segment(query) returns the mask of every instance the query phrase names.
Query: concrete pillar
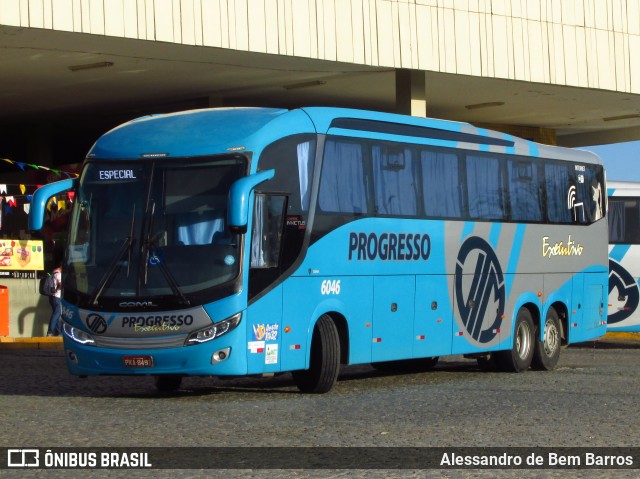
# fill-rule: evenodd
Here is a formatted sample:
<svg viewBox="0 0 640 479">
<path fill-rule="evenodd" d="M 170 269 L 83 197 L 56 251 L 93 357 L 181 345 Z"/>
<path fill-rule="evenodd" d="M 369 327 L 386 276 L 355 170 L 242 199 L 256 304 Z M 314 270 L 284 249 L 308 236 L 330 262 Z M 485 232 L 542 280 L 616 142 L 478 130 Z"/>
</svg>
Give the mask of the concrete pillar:
<svg viewBox="0 0 640 479">
<path fill-rule="evenodd" d="M 395 71 L 396 89 L 396 112 L 409 115 L 423 117 L 427 117 L 426 85 L 425 72 L 421 71 L 404 69 L 399 69 Z"/>
</svg>

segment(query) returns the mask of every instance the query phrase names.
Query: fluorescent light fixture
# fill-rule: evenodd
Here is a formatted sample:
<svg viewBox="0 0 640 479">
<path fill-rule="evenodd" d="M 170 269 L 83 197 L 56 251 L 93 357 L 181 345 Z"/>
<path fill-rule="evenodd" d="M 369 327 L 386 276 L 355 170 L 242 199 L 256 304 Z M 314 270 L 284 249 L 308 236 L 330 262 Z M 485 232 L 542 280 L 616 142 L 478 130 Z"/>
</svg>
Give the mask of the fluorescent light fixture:
<svg viewBox="0 0 640 479">
<path fill-rule="evenodd" d="M 323 85 L 326 84 L 326 81 L 318 80 L 312 80 L 314 81 L 310 81 L 293 84 L 283 86 L 284 89 L 289 90 L 297 89 L 306 88 Z"/>
<path fill-rule="evenodd" d="M 465 106 L 466 109 L 471 110 L 486 108 L 495 107 L 504 105 L 504 102 L 486 102 L 484 103 L 474 104 Z"/>
<path fill-rule="evenodd" d="M 636 113 L 634 114 L 630 114 L 603 118 L 603 121 L 607 122 L 609 121 L 613 121 L 631 119 L 640 118 L 640 113 Z"/>
<path fill-rule="evenodd" d="M 73 72 L 77 71 L 95 69 L 109 67 L 113 66 L 115 64 L 112 62 L 99 62 L 95 63 L 88 64 L 74 65 L 70 66 L 67 68 Z"/>
</svg>

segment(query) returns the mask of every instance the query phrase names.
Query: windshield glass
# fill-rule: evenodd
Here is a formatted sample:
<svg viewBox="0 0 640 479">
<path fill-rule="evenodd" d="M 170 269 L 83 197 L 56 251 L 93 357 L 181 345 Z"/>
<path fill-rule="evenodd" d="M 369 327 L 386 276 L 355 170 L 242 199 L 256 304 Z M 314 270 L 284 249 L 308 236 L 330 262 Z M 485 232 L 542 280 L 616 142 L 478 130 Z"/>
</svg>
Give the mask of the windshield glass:
<svg viewBox="0 0 640 479">
<path fill-rule="evenodd" d="M 178 297 L 184 304 L 189 304 L 188 296 L 231 282 L 239 275 L 240 253 L 238 237 L 230 233 L 226 227 L 228 192 L 231 184 L 246 173 L 246 160 L 236 155 L 197 160 L 191 159 L 154 161 L 92 162 L 83 169 L 72 217 L 65 275 L 65 292 L 72 291 L 86 296 L 93 305 L 107 298 L 162 297 Z"/>
</svg>

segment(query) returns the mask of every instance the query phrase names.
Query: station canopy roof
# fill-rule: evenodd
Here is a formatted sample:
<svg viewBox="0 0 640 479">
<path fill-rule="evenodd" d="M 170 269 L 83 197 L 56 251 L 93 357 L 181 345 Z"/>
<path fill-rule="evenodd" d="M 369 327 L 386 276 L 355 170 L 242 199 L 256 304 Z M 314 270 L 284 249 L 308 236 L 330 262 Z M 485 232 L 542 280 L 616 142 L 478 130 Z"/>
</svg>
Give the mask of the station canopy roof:
<svg viewBox="0 0 640 479">
<path fill-rule="evenodd" d="M 332 62 L 289 56 L 261 54 L 242 51 L 45 30 L 0 26 L 0 50 L 3 54 L 0 72 L 0 126 L 20 123 L 35 124 L 53 119 L 68 123 L 72 129 L 75 122 L 121 122 L 147 114 L 210 106 L 270 106 L 290 108 L 301 106 L 341 106 L 395 112 L 395 70 L 364 65 Z M 610 91 L 433 72 L 426 72 L 427 115 L 433 117 L 475 123 L 540 127 L 556 130 L 559 145 L 578 146 L 640 139 L 639 95 Z"/>
</svg>

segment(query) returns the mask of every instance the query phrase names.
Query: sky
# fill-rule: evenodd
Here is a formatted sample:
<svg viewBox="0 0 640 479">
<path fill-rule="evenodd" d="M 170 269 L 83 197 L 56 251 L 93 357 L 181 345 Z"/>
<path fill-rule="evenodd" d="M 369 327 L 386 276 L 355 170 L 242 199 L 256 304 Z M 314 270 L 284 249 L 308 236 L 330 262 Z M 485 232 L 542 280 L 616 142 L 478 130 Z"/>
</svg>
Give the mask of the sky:
<svg viewBox="0 0 640 479">
<path fill-rule="evenodd" d="M 607 180 L 622 181 L 635 181 L 640 182 L 640 141 L 627 142 L 608 145 L 591 146 L 581 147 L 581 149 L 592 151 L 602 158 L 607 174 Z"/>
</svg>

